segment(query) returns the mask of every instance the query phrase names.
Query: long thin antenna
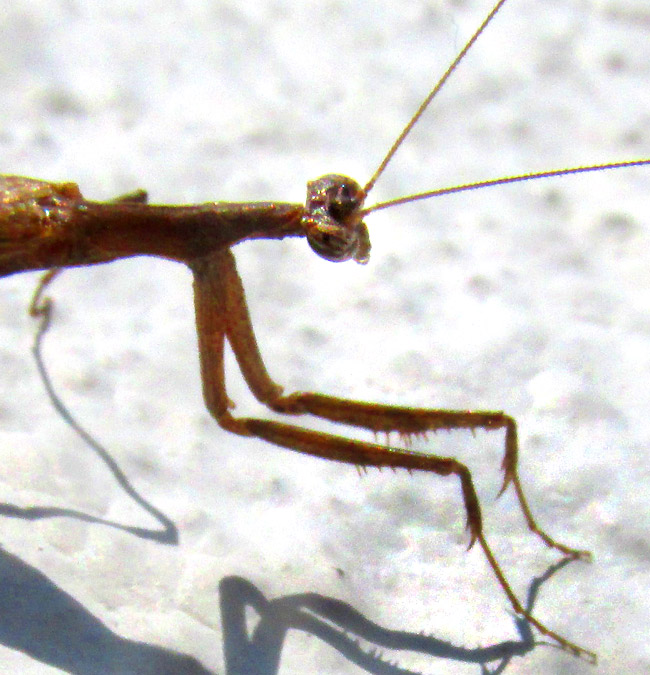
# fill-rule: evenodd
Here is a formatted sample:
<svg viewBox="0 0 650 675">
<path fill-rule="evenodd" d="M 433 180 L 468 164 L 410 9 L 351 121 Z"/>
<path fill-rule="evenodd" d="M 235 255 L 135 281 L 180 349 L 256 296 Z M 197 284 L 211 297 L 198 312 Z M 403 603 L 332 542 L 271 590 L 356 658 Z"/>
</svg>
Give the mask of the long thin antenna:
<svg viewBox="0 0 650 675">
<path fill-rule="evenodd" d="M 416 112 L 393 144 L 388 152 L 364 188 L 366 196 L 373 187 L 379 177 L 383 172 L 397 150 L 413 127 L 417 122 L 431 102 L 442 88 L 450 76 L 503 5 L 505 4 L 506 0 L 499 0 L 470 39 L 466 44 L 428 95 L 421 104 Z"/>
<path fill-rule="evenodd" d="M 407 196 L 379 203 L 364 209 L 359 213 L 363 217 L 369 213 L 397 205 L 426 199 L 439 196 L 506 184 L 573 174 L 650 165 L 650 159 L 641 159 L 614 163 L 568 168 L 532 173 L 481 181 L 443 188 Z"/>
</svg>

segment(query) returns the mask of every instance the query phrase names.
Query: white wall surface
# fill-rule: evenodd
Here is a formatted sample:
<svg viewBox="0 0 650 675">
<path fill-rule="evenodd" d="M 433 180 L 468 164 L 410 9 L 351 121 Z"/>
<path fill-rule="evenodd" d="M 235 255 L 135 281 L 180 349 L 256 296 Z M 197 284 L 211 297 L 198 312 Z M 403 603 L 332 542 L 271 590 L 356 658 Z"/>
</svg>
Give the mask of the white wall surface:
<svg viewBox="0 0 650 675">
<path fill-rule="evenodd" d="M 316 460 L 222 432 L 202 405 L 189 271 L 166 261 L 138 259 L 66 272 L 51 289 L 58 304 L 45 355 L 58 391 L 82 423 L 103 443 L 137 490 L 174 522 L 181 540 L 175 547 L 74 516 L 28 519 L 26 507 L 61 508 L 152 531 L 160 526 L 131 501 L 102 463 L 50 407 L 29 352 L 34 328 L 25 310 L 37 277 L 32 274 L 3 278 L 0 296 L 0 509 L 2 518 L 3 574 L 0 609 L 0 660 L 6 673 L 225 673 L 219 582 L 239 574 L 270 599 L 311 592 L 344 601 L 385 630 L 402 631 L 402 650 L 383 650 L 403 671 L 367 661 L 365 667 L 311 634 L 288 631 L 278 673 L 481 673 L 467 651 L 519 639 L 511 611 L 478 548 L 467 553 L 459 488 L 455 479 L 374 472 L 360 480 L 354 467 Z M 334 265 L 317 259 L 303 241 L 245 243 L 235 249 L 260 344 L 272 375 L 289 390 L 313 390 L 359 399 L 421 406 L 507 410 L 520 423 L 521 473 L 534 514 L 559 540 L 594 551 L 594 564 L 572 563 L 542 586 L 534 612 L 555 631 L 599 653 L 601 674 L 649 672 L 650 611 L 650 392 L 650 168 L 544 181 L 444 198 L 375 214 L 368 219 L 374 248 L 368 266 Z M 416 106 L 490 8 L 490 0 L 175 2 L 15 0 L 0 18 L 0 170 L 4 173 L 78 182 L 87 198 L 106 199 L 142 186 L 156 203 L 268 200 L 303 201 L 306 180 L 334 171 L 366 181 Z M 650 156 L 650 8 L 645 0 L 510 0 L 382 177 L 370 201 L 472 180 L 569 166 Z M 483 502 L 487 536 L 519 597 L 558 558 L 528 533 L 510 492 L 495 504 L 503 440 L 500 434 L 435 434 L 416 448 L 468 462 Z M 540 646 L 507 665 L 510 674 L 596 672 L 559 650 Z M 239 413 L 267 415 L 253 400 L 230 358 L 227 385 Z M 441 656 L 438 641 L 463 649 Z M 412 643 L 422 630 L 432 639 Z"/>
</svg>

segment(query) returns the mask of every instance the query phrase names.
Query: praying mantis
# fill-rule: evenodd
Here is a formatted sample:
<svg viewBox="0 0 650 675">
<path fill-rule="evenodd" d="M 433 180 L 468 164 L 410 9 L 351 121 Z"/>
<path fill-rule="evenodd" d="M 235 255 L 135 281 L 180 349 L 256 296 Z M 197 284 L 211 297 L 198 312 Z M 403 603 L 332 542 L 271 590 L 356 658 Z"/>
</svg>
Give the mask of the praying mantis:
<svg viewBox="0 0 650 675">
<path fill-rule="evenodd" d="M 199 259 L 202 256 L 196 256 L 193 251 L 192 258 L 196 257 L 197 263 L 192 262 L 195 278 L 199 279 L 198 285 L 199 291 L 203 287 L 212 289 L 206 294 L 199 293 L 199 331 L 200 336 L 207 338 L 215 333 L 215 329 L 201 322 L 204 321 L 208 324 L 212 321 L 211 317 L 214 317 L 215 312 L 201 309 L 201 303 L 211 303 L 210 297 L 219 297 L 219 288 L 212 288 L 211 283 L 221 284 L 219 280 L 228 277 L 232 278 L 232 269 L 231 264 L 225 256 L 222 262 L 215 262 L 212 259 L 208 265 L 204 265 Z M 284 427 L 273 427 L 261 425 L 252 426 L 248 425 L 244 428 L 228 418 L 224 417 L 224 409 L 228 407 L 228 402 L 222 397 L 224 396 L 220 386 L 216 386 L 213 391 L 208 390 L 207 393 L 208 402 L 214 412 L 216 406 L 217 410 L 216 415 L 221 417 L 222 424 L 230 430 L 248 435 L 252 434 L 257 435 L 267 440 L 286 443 L 290 442 L 294 444 L 299 441 L 294 440 L 288 441 L 287 433 L 294 433 L 284 431 Z M 307 398 L 303 397 L 300 402 L 300 410 L 294 409 L 293 412 L 303 412 L 306 408 L 312 412 L 317 412 L 338 419 L 343 414 L 342 411 L 355 409 L 336 402 L 332 403 L 331 399 Z M 93 260 L 89 260 L 87 251 L 83 251 L 81 259 L 76 262 L 70 259 L 66 262 L 60 263 L 53 259 L 49 253 L 42 259 L 38 258 L 32 266 L 34 268 L 43 268 L 51 266 L 52 263 L 59 264 L 85 264 L 85 262 L 102 262 L 101 257 Z M 498 427 L 502 429 L 506 427 L 513 430 L 511 418 L 502 416 L 498 413 L 493 414 L 489 419 L 487 417 L 482 420 L 482 424 L 476 425 L 485 428 Z M 547 629 L 543 625 L 536 621 L 537 627 L 551 637 L 557 640 L 559 644 L 586 656 L 592 656 L 590 654 L 554 632 Z M 470 427 L 474 426 L 470 421 L 469 413 L 465 413 L 461 415 L 457 414 L 453 426 Z M 261 393 L 262 398 L 268 398 L 276 395 L 272 392 L 273 388 L 269 386 L 268 381 L 262 376 L 262 381 L 259 385 L 259 390 L 267 390 Z M 22 187 L 26 187 L 28 191 L 32 189 L 41 195 L 43 190 L 48 190 L 46 183 L 31 184 L 23 182 Z M 63 195 L 62 200 L 70 199 L 75 200 L 77 197 L 73 187 L 68 186 L 60 189 Z M 20 260 L 16 263 L 15 258 L 9 261 L 9 255 L 6 255 L 4 259 L 7 266 L 4 270 L 3 274 L 7 274 L 14 271 L 20 271 L 15 268 L 9 268 L 13 264 L 21 265 Z M 425 430 L 416 425 L 409 428 L 403 428 L 407 422 L 401 421 L 397 424 L 402 426 L 396 430 L 406 433 L 412 432 L 415 433 Z M 112 213 L 123 213 L 129 209 L 128 203 L 120 206 L 114 205 L 107 206 L 106 210 Z M 363 237 L 361 237 L 361 243 L 352 252 L 352 257 L 357 256 L 361 262 L 364 259 L 365 255 L 363 244 Z M 464 493 L 470 512 L 476 507 L 472 506 L 473 499 L 466 482 Z M 214 364 L 208 363 L 206 364 L 204 359 L 203 369 L 205 382 L 205 373 L 215 372 L 219 368 L 214 368 Z M 381 420 L 385 420 L 390 413 L 384 408 L 373 408 L 374 411 L 378 411 L 378 416 Z M 410 412 L 402 411 L 397 415 L 402 417 L 402 420 L 413 420 L 414 418 Z M 368 408 L 362 406 L 361 408 L 357 408 L 353 416 L 360 415 L 362 416 L 368 414 Z M 473 535 L 479 539 L 479 543 L 483 543 L 480 533 L 476 526 L 476 514 L 474 520 Z M 317 239 L 311 242 L 315 248 L 320 248 L 322 253 L 324 243 Z M 220 273 L 216 279 L 209 283 L 213 269 L 219 269 Z M 217 249 L 221 250 L 229 241 L 218 242 Z M 141 236 L 134 237 L 134 241 L 142 242 L 144 231 L 141 231 Z M 288 216 L 287 219 L 291 227 L 295 226 L 294 219 Z M 156 238 L 155 245 L 164 245 L 162 238 Z M 283 412 L 288 412 L 282 408 L 292 404 L 286 402 L 279 406 Z M 10 185 L 8 191 L 15 194 L 16 190 L 14 185 Z M 261 234 L 265 236 L 269 234 L 268 229 L 260 229 Z M 178 257 L 184 260 L 188 254 L 179 252 Z M 23 203 L 28 203 L 30 198 L 28 195 L 22 198 Z M 356 455 L 356 461 L 352 461 L 353 464 L 363 464 Z M 154 212 L 146 209 L 139 212 L 149 214 L 153 214 Z M 325 251 L 330 257 L 338 255 L 339 254 Z M 249 366 L 255 372 L 259 370 L 256 365 Z M 327 412 L 328 407 L 333 405 L 334 409 L 333 412 Z M 201 353 L 205 355 L 208 348 L 204 346 Z M 132 227 L 134 222 L 132 218 L 129 221 L 132 233 Z M 122 240 L 126 241 L 130 238 L 123 234 Z M 259 380 L 254 374 L 250 376 L 252 380 Z M 240 364 L 247 359 L 239 356 Z M 486 547 L 485 551 L 489 559 L 489 548 Z M 410 455 L 403 455 L 402 459 L 413 457 Z M 96 207 L 84 206 L 84 208 L 91 210 Z M 21 269 L 25 269 L 29 266 L 24 263 Z M 220 316 L 224 313 L 218 310 L 217 314 Z M 207 318 L 204 320 L 200 318 L 204 314 Z M 436 419 L 440 420 L 443 416 L 438 415 Z M 292 212 L 290 208 L 288 213 L 295 213 L 295 208 Z M 282 438 L 277 438 L 277 433 L 281 434 Z M 383 427 L 378 430 L 390 430 Z M 565 552 L 577 552 L 566 549 Z M 45 198 L 46 200 L 50 198 L 46 193 Z M 250 353 L 244 348 L 243 353 Z M 25 258 L 23 250 L 20 254 Z M 347 458 L 350 462 L 352 458 L 348 456 Z M 246 370 L 246 364 L 242 367 Z M 430 423 L 435 426 L 436 422 Z M 300 443 L 304 442 L 301 437 Z M 398 456 L 393 453 L 392 457 Z M 363 446 L 369 449 L 370 446 Z M 355 227 L 359 224 L 355 222 Z M 294 229 L 294 233 L 299 232 Z M 313 439 L 318 437 L 308 437 Z M 458 469 L 457 465 L 453 468 Z M 109 257 L 114 254 L 110 253 Z M 127 223 L 127 219 L 123 222 Z M 171 255 L 167 257 L 175 257 Z M 206 281 L 199 281 L 202 279 Z"/>
</svg>

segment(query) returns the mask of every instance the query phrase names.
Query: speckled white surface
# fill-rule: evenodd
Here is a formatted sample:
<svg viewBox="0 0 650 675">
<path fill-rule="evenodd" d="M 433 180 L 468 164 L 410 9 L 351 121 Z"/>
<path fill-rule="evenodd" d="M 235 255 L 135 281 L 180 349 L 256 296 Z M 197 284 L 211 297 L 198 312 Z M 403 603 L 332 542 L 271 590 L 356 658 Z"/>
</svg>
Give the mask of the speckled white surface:
<svg viewBox="0 0 650 675">
<path fill-rule="evenodd" d="M 172 263 L 141 259 L 67 272 L 53 287 L 57 312 L 45 353 L 58 391 L 85 426 L 105 445 L 137 489 L 177 525 L 180 543 L 166 545 L 80 518 L 2 518 L 1 665 L 7 673 L 225 673 L 219 583 L 233 574 L 245 578 L 269 599 L 310 592 L 342 600 L 385 629 L 433 636 L 418 647 L 384 654 L 410 673 L 481 673 L 466 653 L 434 654 L 438 639 L 469 649 L 517 639 L 511 611 L 478 549 L 467 553 L 458 485 L 451 479 L 372 472 L 361 481 L 354 470 L 227 435 L 212 421 L 202 404 L 188 271 Z M 310 389 L 354 398 L 425 406 L 507 410 L 520 422 L 521 472 L 534 513 L 560 540 L 594 550 L 594 565 L 573 563 L 544 584 L 534 610 L 551 628 L 600 653 L 599 673 L 641 673 L 650 671 L 650 488 L 650 264 L 650 170 L 637 169 L 489 190 L 386 211 L 369 218 L 374 251 L 367 267 L 320 262 L 302 241 L 244 244 L 236 250 L 260 343 L 272 375 L 289 390 Z M 104 199 L 144 186 L 154 202 L 303 200 L 305 181 L 332 171 L 366 179 L 422 97 L 489 9 L 490 0 L 377 2 L 300 1 L 202 2 L 16 0 L 0 19 L 0 171 L 78 183 L 89 198 Z M 459 70 L 376 188 L 375 200 L 474 179 L 650 155 L 650 10 L 646 0 L 511 0 Z M 0 511 L 33 506 L 68 508 L 129 526 L 158 529 L 157 523 L 131 502 L 104 466 L 50 408 L 29 354 L 34 327 L 25 310 L 37 276 L 19 275 L 0 281 Z M 557 558 L 528 533 L 509 493 L 496 503 L 502 437 L 461 433 L 435 435 L 422 448 L 468 461 L 484 505 L 487 536 L 519 595 Z M 343 674 L 399 672 L 377 664 L 363 668 L 314 635 L 289 630 L 279 666 L 258 672 Z M 509 663 L 507 673 L 592 673 L 591 666 L 542 646 Z M 240 412 L 261 414 L 230 362 L 228 388 Z M 197 658 L 205 670 L 193 669 L 185 655 Z"/>
</svg>

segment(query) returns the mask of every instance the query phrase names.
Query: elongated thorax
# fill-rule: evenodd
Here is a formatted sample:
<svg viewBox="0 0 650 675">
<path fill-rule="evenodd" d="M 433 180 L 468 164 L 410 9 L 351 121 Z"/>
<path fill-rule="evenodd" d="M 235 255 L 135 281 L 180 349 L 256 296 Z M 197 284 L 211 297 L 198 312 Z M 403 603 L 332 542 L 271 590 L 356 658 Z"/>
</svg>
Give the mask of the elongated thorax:
<svg viewBox="0 0 650 675">
<path fill-rule="evenodd" d="M 75 183 L 51 183 L 34 179 L 12 176 L 0 176 L 0 277 L 23 271 L 97 264 L 139 255 L 152 255 L 191 264 L 196 259 L 207 256 L 213 251 L 253 238 L 283 238 L 287 236 L 304 236 L 301 221 L 304 209 L 302 205 L 270 202 L 266 203 L 211 203 L 183 206 L 152 205 L 128 197 L 105 203 L 85 200 Z"/>
</svg>

